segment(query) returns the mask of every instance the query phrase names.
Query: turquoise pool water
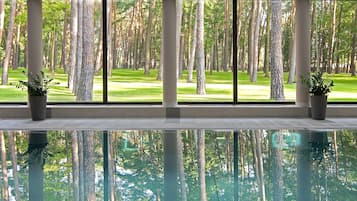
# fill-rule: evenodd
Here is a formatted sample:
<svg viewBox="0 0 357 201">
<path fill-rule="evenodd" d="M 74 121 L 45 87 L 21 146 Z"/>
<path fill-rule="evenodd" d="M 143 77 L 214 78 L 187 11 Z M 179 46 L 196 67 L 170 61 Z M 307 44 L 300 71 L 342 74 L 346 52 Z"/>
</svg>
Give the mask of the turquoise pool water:
<svg viewBox="0 0 357 201">
<path fill-rule="evenodd" d="M 2 142 L 5 146 L 3 152 L 6 160 L 6 172 L 2 171 L 2 178 L 1 192 L 4 197 L 6 178 L 10 200 L 32 200 L 42 196 L 44 200 L 75 200 L 83 195 L 85 199 L 92 195 L 98 200 L 140 201 L 153 200 L 177 200 L 200 201 L 203 196 L 209 200 L 226 201 L 239 200 L 314 200 L 353 201 L 357 199 L 357 130 L 291 130 L 287 129 L 273 130 L 258 129 L 254 130 L 211 130 L 191 129 L 189 130 L 117 130 L 95 131 L 78 130 L 22 131 L 13 130 L 0 132 L 3 137 Z"/>
</svg>

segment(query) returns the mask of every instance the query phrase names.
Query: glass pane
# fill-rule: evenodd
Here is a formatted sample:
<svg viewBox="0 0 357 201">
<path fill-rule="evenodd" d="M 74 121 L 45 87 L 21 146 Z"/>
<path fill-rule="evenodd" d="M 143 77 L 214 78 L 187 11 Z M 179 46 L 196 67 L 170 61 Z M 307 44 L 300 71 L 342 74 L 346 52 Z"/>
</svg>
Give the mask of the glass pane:
<svg viewBox="0 0 357 201">
<path fill-rule="evenodd" d="M 101 1 L 97 1 L 84 5 L 84 1 L 60 1 L 42 0 L 43 18 L 43 65 L 44 71 L 49 77 L 54 78 L 54 82 L 60 82 L 49 89 L 48 98 L 48 102 L 71 102 L 82 101 L 87 102 L 98 101 L 102 101 L 102 52 L 101 45 L 102 27 L 101 23 L 102 19 Z M 27 90 L 16 89 L 15 86 L 18 80 L 27 80 L 26 76 L 21 73 L 27 70 L 26 44 L 27 38 L 27 7 L 25 2 L 21 1 L 16 2 L 17 11 L 14 16 L 13 34 L 13 38 L 3 37 L 6 40 L 0 45 L 2 50 L 6 48 L 5 42 L 9 40 L 14 41 L 12 47 L 9 51 L 8 74 L 9 81 L 7 85 L 0 86 L 1 93 L 0 102 L 19 101 L 27 101 Z M 12 17 L 10 13 L 11 8 L 10 1 L 6 1 L 5 23 L 4 27 L 9 30 L 9 19 Z M 76 26 L 73 24 L 77 24 L 77 31 L 71 31 Z M 5 51 L 1 52 L 1 58 L 3 58 Z M 9 32 L 4 30 L 3 34 L 4 36 Z M 5 60 L 1 60 L 1 68 Z M 84 10 L 85 15 L 80 15 Z"/>
<path fill-rule="evenodd" d="M 0 15 L 5 18 L 0 20 L 5 20 L 0 23 L 3 27 L 0 27 L 0 73 L 1 77 L 0 94 L 0 102 L 25 102 L 27 99 L 26 91 L 23 92 L 15 87 L 18 81 L 18 80 L 22 80 L 26 77 L 22 73 L 26 64 L 26 56 L 25 52 L 26 44 L 25 46 L 26 40 L 25 39 L 27 30 L 26 29 L 26 3 L 22 1 L 14 4 L 10 1 L 2 1 L 0 7 L 4 9 L 0 11 Z"/>
<path fill-rule="evenodd" d="M 357 79 L 355 75 L 357 69 L 352 66 L 356 66 L 357 60 L 355 51 L 357 47 L 356 41 L 356 28 L 357 24 L 356 13 L 357 1 L 312 1 L 312 15 L 313 19 L 312 24 L 312 44 L 311 48 L 312 52 L 311 62 L 312 62 L 311 71 L 313 72 L 320 71 L 325 72 L 325 77 L 330 80 L 333 80 L 335 85 L 332 89 L 328 100 L 332 102 L 357 102 Z"/>
<path fill-rule="evenodd" d="M 279 1 L 255 1 L 250 0 L 246 1 L 239 1 L 238 16 L 238 32 L 239 36 L 238 55 L 238 98 L 240 102 L 268 102 L 295 101 L 296 94 L 295 91 L 295 58 L 293 53 L 295 32 L 294 28 L 295 18 L 295 8 L 294 1 L 282 1 L 280 8 L 276 6 Z M 274 3 L 274 8 L 270 3 Z"/>
<path fill-rule="evenodd" d="M 232 59 L 232 1 L 199 1 L 204 3 L 204 9 L 203 14 L 197 14 L 197 8 L 203 8 L 200 4 L 190 0 L 183 0 L 182 7 L 181 33 L 180 37 L 179 62 L 178 102 L 233 102 Z"/>
<path fill-rule="evenodd" d="M 162 1 L 156 0 L 148 1 L 130 0 L 128 1 L 118 0 L 108 1 L 108 40 L 108 98 L 110 102 L 162 102 L 162 79 L 160 72 L 162 67 L 160 58 L 161 51 L 162 17 Z"/>
</svg>

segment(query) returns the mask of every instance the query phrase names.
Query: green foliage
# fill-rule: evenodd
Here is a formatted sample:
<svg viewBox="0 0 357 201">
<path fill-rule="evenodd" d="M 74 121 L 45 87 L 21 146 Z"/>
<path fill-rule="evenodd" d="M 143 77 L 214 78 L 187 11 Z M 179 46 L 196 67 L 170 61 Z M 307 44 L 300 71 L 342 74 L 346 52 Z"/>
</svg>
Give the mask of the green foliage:
<svg viewBox="0 0 357 201">
<path fill-rule="evenodd" d="M 120 15 L 125 13 L 126 12 L 132 7 L 136 4 L 136 0 L 116 0 L 117 11 Z"/>
<path fill-rule="evenodd" d="M 323 76 L 323 72 L 319 71 L 317 71 L 310 76 L 310 79 L 302 78 L 303 83 L 305 83 L 309 88 L 309 93 L 315 95 L 319 96 L 322 95 L 326 95 L 331 92 L 331 88 L 335 85 L 334 84 L 333 80 L 324 79 Z"/>
<path fill-rule="evenodd" d="M 28 81 L 19 80 L 16 86 L 18 88 L 23 89 L 21 90 L 27 89 L 30 96 L 43 96 L 47 95 L 48 91 L 52 85 L 61 84 L 58 82 L 54 82 L 54 80 L 53 78 L 49 78 L 44 72 L 45 71 L 40 71 L 40 73 L 38 74 L 34 74 L 30 72 L 29 75 L 31 79 Z M 25 73 L 27 72 L 23 71 L 24 74 L 27 74 Z"/>
</svg>

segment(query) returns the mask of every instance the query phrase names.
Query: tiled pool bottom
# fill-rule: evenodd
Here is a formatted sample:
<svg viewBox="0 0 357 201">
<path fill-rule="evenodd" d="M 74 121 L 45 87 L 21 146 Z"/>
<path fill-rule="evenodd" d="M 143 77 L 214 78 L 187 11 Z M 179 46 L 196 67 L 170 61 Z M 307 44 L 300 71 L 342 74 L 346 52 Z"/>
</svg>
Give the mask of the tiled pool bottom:
<svg viewBox="0 0 357 201">
<path fill-rule="evenodd" d="M 226 201 L 239 200 L 299 200 L 304 201 L 313 200 L 354 201 L 357 197 L 357 130 L 331 130 L 245 129 L 233 130 L 229 129 L 211 130 L 193 129 L 171 130 L 147 130 L 106 130 L 102 131 L 84 130 L 66 130 L 28 131 L 8 130 L 1 131 L 1 144 L 5 145 L 7 167 L 5 173 L 3 166 L 1 191 L 4 197 L 7 188 L 11 200 L 37 200 L 38 196 L 43 196 L 43 200 L 82 200 L 92 196 L 99 200 L 139 201 L 176 200 L 201 201 L 204 196 L 209 200 Z M 9 188 L 4 187 L 7 179 Z"/>
</svg>

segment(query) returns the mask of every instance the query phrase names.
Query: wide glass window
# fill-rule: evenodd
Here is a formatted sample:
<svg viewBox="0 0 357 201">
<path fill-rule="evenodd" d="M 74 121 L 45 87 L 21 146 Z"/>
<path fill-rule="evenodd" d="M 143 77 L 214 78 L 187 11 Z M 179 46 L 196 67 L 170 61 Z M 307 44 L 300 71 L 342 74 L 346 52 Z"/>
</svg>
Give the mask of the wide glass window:
<svg viewBox="0 0 357 201">
<path fill-rule="evenodd" d="M 135 0 L 126 1 L 122 0 L 116 0 L 112 1 L 107 1 L 108 17 L 107 52 L 108 74 L 108 100 L 111 102 L 162 102 L 162 56 L 162 48 L 161 44 L 162 40 L 162 13 L 162 2 L 158 0 L 151 0 L 149 1 Z"/>
<path fill-rule="evenodd" d="M 51 103 L 72 102 L 95 102 L 102 103 L 113 102 L 117 103 L 162 102 L 162 73 L 163 69 L 162 24 L 162 0 L 97 0 L 89 2 L 80 0 L 66 1 L 42 0 L 43 14 L 43 67 L 45 72 L 59 84 L 51 87 L 47 98 Z M 179 0 L 177 4 L 177 86 L 178 102 L 233 102 L 233 90 L 237 86 L 238 102 L 294 102 L 296 97 L 296 63 L 295 48 L 296 44 L 295 21 L 296 6 L 293 0 L 271 1 L 264 0 L 254 1 L 237 1 L 237 39 L 238 53 L 234 55 L 233 48 L 233 15 L 233 0 L 211 0 L 201 1 Z M 325 77 L 334 81 L 335 85 L 329 97 L 329 102 L 356 102 L 357 94 L 355 70 L 356 60 L 356 1 L 311 1 L 311 72 L 323 71 Z M 0 95 L 0 102 L 27 102 L 27 92 L 16 88 L 17 80 L 27 80 L 25 73 L 28 67 L 27 48 L 27 3 L 23 1 L 1 1 L 0 12 L 4 18 L 0 20 L 0 72 L 1 76 Z M 233 69 L 238 68 L 238 85 L 233 87 Z M 106 17 L 102 15 L 104 2 L 107 7 Z M 237 66 L 233 66 L 233 56 L 237 57 Z M 102 22 L 107 21 L 106 27 Z M 107 28 L 103 37 L 104 28 Z"/>
</svg>

